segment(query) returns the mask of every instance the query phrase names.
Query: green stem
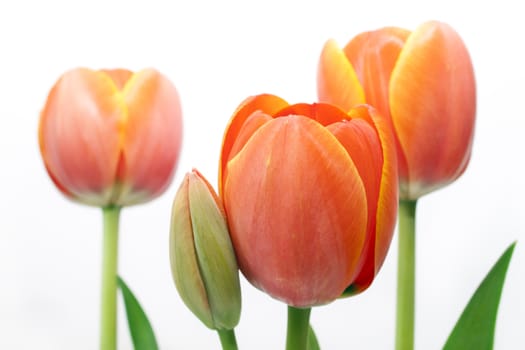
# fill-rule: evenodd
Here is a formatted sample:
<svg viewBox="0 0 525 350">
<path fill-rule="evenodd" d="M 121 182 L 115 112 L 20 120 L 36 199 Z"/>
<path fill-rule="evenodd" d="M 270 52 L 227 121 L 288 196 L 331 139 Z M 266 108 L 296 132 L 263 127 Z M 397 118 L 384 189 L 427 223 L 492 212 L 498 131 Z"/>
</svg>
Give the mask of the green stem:
<svg viewBox="0 0 525 350">
<path fill-rule="evenodd" d="M 399 233 L 398 240 L 399 244 L 398 257 L 397 303 L 396 350 L 410 350 L 414 349 L 414 330 L 415 308 L 415 220 L 417 200 L 400 200 L 399 207 Z"/>
<path fill-rule="evenodd" d="M 307 350 L 307 344 L 309 328 L 309 320 L 310 316 L 311 308 L 296 308 L 288 305 L 288 320 L 287 327 L 286 350 Z"/>
<path fill-rule="evenodd" d="M 115 350 L 117 342 L 116 332 L 117 320 L 117 274 L 118 252 L 118 235 L 120 207 L 112 206 L 103 208 L 104 233 L 103 242 L 102 271 L 101 300 L 100 350 Z"/>
<path fill-rule="evenodd" d="M 234 329 L 230 329 L 232 330 L 217 330 L 223 350 L 237 350 L 238 348 Z"/>
</svg>

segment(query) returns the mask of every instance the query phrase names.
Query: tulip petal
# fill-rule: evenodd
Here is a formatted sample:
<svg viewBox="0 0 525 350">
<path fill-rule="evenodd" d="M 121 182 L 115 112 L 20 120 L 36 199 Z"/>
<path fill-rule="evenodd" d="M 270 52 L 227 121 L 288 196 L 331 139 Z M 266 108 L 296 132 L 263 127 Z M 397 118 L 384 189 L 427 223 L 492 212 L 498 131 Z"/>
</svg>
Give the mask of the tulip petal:
<svg viewBox="0 0 525 350">
<path fill-rule="evenodd" d="M 349 154 L 355 165 L 364 184 L 367 195 L 368 209 L 369 214 L 375 214 L 381 178 L 381 170 L 383 161 L 380 141 L 374 128 L 365 121 L 361 119 L 352 119 L 354 120 L 340 122 L 327 126 L 328 130 L 336 137 Z M 375 217 L 374 219 L 374 226 L 375 228 Z"/>
<path fill-rule="evenodd" d="M 372 227 L 369 226 L 369 230 L 373 230 L 374 239 L 369 241 L 370 244 L 365 246 L 362 257 L 363 261 L 363 267 L 354 281 L 351 286 L 347 289 L 345 294 L 357 294 L 367 289 L 380 269 L 386 257 L 392 238 L 397 218 L 398 196 L 398 177 L 396 157 L 396 150 L 394 136 L 388 119 L 383 117 L 373 108 L 369 106 L 360 106 L 351 110 L 349 114 L 354 122 L 358 118 L 368 123 L 374 130 L 378 139 L 381 153 L 380 158 L 381 167 L 379 171 L 379 177 L 380 183 L 375 183 L 377 187 L 377 194 L 374 211 L 376 219 L 372 219 Z"/>
<path fill-rule="evenodd" d="M 170 81 L 153 69 L 146 69 L 135 74 L 126 84 L 122 92 L 127 108 L 127 117 L 122 145 L 122 164 L 118 177 L 122 184 L 122 188 L 116 200 L 117 204 L 126 205 L 141 203 L 148 201 L 164 192 L 170 182 L 173 175 L 180 151 L 182 138 L 182 116 L 180 101 L 176 89 Z"/>
<path fill-rule="evenodd" d="M 201 277 L 197 256 L 194 244 L 192 221 L 190 213 L 189 188 L 189 175 L 186 175 L 175 197 L 173 204 L 170 234 L 170 255 L 171 269 L 174 281 L 179 294 L 184 302 L 193 313 L 209 328 L 214 329 L 214 323 L 204 283 Z"/>
<path fill-rule="evenodd" d="M 328 40 L 324 46 L 320 58 L 317 75 L 317 88 L 319 101 L 334 104 L 338 106 L 346 112 L 356 105 L 365 103 L 365 95 L 362 87 L 352 63 L 347 59 L 344 53 L 338 46 L 334 40 Z"/>
<path fill-rule="evenodd" d="M 393 27 L 386 27 L 375 31 L 365 32 L 360 34 L 351 40 L 343 50 L 347 58 L 353 66 L 365 93 L 366 99 L 366 103 L 373 106 L 377 109 L 386 117 L 390 117 L 388 90 L 390 76 L 404 43 L 410 32 L 404 29 Z"/>
<path fill-rule="evenodd" d="M 383 160 L 381 174 L 381 181 L 378 200 L 377 211 L 377 218 L 375 256 L 375 271 L 376 275 L 382 265 L 389 249 L 397 218 L 398 206 L 398 165 L 395 138 L 389 121 L 383 117 L 374 108 L 368 108 L 368 114 L 371 118 L 382 145 L 382 156 Z M 351 110 L 350 115 L 357 118 Z M 356 112 L 361 109 L 355 109 Z"/>
<path fill-rule="evenodd" d="M 345 148 L 355 164 L 360 176 L 364 183 L 367 196 L 367 207 L 368 215 L 367 232 L 363 252 L 360 253 L 359 273 L 357 278 L 363 275 L 367 275 L 367 282 L 370 283 L 375 275 L 375 253 L 377 213 L 378 198 L 380 189 L 382 164 L 383 164 L 381 144 L 377 134 L 375 128 L 362 119 L 353 119 L 350 121 L 336 123 L 328 126 L 328 130 L 336 137 Z"/>
<path fill-rule="evenodd" d="M 125 86 L 126 84 L 133 75 L 133 72 L 129 70 L 125 69 L 103 69 L 101 71 L 108 75 L 113 81 L 116 86 L 118 90 L 122 90 Z"/>
<path fill-rule="evenodd" d="M 390 84 L 390 102 L 392 119 L 407 165 L 407 169 L 400 169 L 401 194 L 404 199 L 415 199 L 424 194 L 443 186 L 456 179 L 464 169 L 470 157 L 472 143 L 476 105 L 475 79 L 472 65 L 467 49 L 458 34 L 448 25 L 438 22 L 427 22 L 418 27 L 408 38 L 392 74 Z"/>
<path fill-rule="evenodd" d="M 267 122 L 273 119 L 272 117 L 265 113 L 258 110 L 250 115 L 246 120 L 239 131 L 234 143 L 230 151 L 229 158 L 231 159 L 237 155 L 255 132 L 262 126 Z M 226 176 L 227 169 L 224 169 L 225 173 L 224 175 Z"/>
<path fill-rule="evenodd" d="M 67 189 L 67 194 L 71 194 L 73 198 L 85 203 L 99 206 L 107 203 L 111 195 L 113 183 L 119 159 L 119 136 L 120 122 L 124 113 L 123 106 L 119 99 L 119 93 L 113 81 L 104 73 L 81 68 L 66 72 L 51 90 L 41 115 L 39 130 L 39 140 L 41 152 L 46 166 L 53 180 L 62 189 Z"/>
<path fill-rule="evenodd" d="M 290 305 L 300 307 L 316 305 L 329 302 L 337 298 L 354 278 L 360 253 L 363 247 L 366 227 L 366 196 L 363 184 L 356 168 L 346 151 L 332 134 L 317 122 L 302 116 L 290 116 L 272 120 L 257 130 L 236 157 L 228 161 L 228 175 L 225 181 L 223 198 L 230 226 L 230 232 L 241 270 L 254 285 Z"/>
<path fill-rule="evenodd" d="M 267 122 L 273 119 L 273 118 L 260 110 L 256 110 L 246 119 L 240 130 L 230 151 L 229 156 L 230 159 L 234 157 L 244 146 L 254 133 L 263 125 Z M 227 167 L 222 170 L 220 174 L 223 178 L 227 177 L 228 168 Z"/>
<path fill-rule="evenodd" d="M 260 95 L 252 96 L 243 101 L 236 110 L 228 123 L 224 133 L 222 144 L 222 148 L 219 166 L 219 194 L 222 195 L 223 179 L 225 178 L 223 174 L 225 170 L 227 162 L 232 158 L 230 154 L 239 133 L 245 122 L 256 110 L 272 116 L 274 113 L 288 105 L 286 101 L 277 96 L 269 94 L 262 94 Z"/>
<path fill-rule="evenodd" d="M 274 114 L 274 117 L 279 117 L 291 115 L 300 115 L 305 116 L 316 121 L 322 125 L 325 126 L 348 119 L 348 115 L 339 108 L 333 105 L 325 103 L 315 103 L 311 104 L 303 103 L 291 105 L 286 107 Z"/>
</svg>

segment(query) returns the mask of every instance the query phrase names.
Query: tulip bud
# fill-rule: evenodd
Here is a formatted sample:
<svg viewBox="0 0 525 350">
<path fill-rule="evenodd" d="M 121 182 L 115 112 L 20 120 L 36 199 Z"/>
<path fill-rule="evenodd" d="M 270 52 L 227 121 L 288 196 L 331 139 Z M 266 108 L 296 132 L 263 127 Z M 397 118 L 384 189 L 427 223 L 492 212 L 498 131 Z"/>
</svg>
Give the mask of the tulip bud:
<svg viewBox="0 0 525 350">
<path fill-rule="evenodd" d="M 332 39 L 326 43 L 321 55 L 318 72 L 318 93 L 320 101 L 336 104 L 346 111 L 356 104 L 367 103 L 378 109 L 391 123 L 396 139 L 399 169 L 400 198 L 412 200 L 447 185 L 457 179 L 465 170 L 469 162 L 473 138 L 476 109 L 476 90 L 473 66 L 468 51 L 459 35 L 447 24 L 435 21 L 429 21 L 419 26 L 412 32 L 401 28 L 389 27 L 359 34 L 341 50 Z"/>
<path fill-rule="evenodd" d="M 83 68 L 78 68 L 65 73 L 51 89 L 40 117 L 39 134 L 40 149 L 45 166 L 51 178 L 60 191 L 69 198 L 82 203 L 97 206 L 124 206 L 146 202 L 162 194 L 170 183 L 178 160 L 182 134 L 181 108 L 177 91 L 169 80 L 153 69 L 147 69 L 134 73 L 124 69 L 95 71 Z"/>
<path fill-rule="evenodd" d="M 182 299 L 189 309 L 209 328 L 218 330 L 233 329 L 239 322 L 241 307 L 241 296 L 237 262 L 230 238 L 222 204 L 206 179 L 198 171 L 194 170 L 186 175 L 175 197 L 173 204 L 170 237 L 170 256 L 172 273 L 176 287 Z"/>
</svg>

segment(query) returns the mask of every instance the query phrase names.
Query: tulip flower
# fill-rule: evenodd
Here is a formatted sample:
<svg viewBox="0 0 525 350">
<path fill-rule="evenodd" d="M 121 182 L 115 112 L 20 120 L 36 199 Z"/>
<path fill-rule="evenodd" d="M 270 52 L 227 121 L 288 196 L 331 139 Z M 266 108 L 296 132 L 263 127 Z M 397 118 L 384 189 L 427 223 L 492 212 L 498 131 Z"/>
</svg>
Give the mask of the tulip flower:
<svg viewBox="0 0 525 350">
<path fill-rule="evenodd" d="M 179 155 L 182 132 L 181 109 L 178 94 L 172 83 L 156 70 L 146 69 L 136 73 L 123 69 L 96 71 L 79 67 L 64 73 L 52 88 L 40 116 L 39 135 L 40 149 L 45 166 L 51 179 L 63 194 L 74 201 L 103 208 L 104 226 L 102 273 L 100 350 L 116 350 L 116 330 L 118 238 L 119 215 L 121 207 L 149 201 L 163 193 L 171 181 Z"/>
<path fill-rule="evenodd" d="M 397 145 L 400 182 L 400 198 L 412 200 L 455 181 L 465 170 L 470 157 L 473 137 L 476 107 L 475 77 L 469 54 L 459 35 L 448 24 L 431 21 L 421 25 L 412 32 L 401 28 L 389 27 L 357 35 L 341 50 L 333 40 L 329 40 L 325 45 L 321 55 L 318 72 L 318 93 L 320 101 L 336 104 L 346 111 L 357 104 L 367 103 L 377 108 L 381 114 L 391 119 Z"/>
<path fill-rule="evenodd" d="M 470 157 L 473 139 L 476 105 L 475 77 L 469 54 L 460 36 L 447 24 L 435 21 L 429 21 L 421 25 L 412 32 L 399 28 L 389 27 L 360 34 L 350 41 L 342 51 L 332 40 L 327 42 L 321 55 L 318 72 L 318 92 L 320 101 L 334 103 L 346 110 L 357 104 L 366 102 L 376 107 L 391 123 L 396 139 L 400 190 L 398 272 L 398 298 L 396 350 L 413 350 L 414 326 L 415 270 L 415 216 L 417 199 L 456 180 L 466 169 Z"/>
<path fill-rule="evenodd" d="M 397 172 L 394 143 L 389 127 L 373 108 L 366 106 L 357 107 L 347 113 L 329 104 L 299 104 L 291 105 L 275 95 L 259 95 L 246 99 L 232 116 L 224 135 L 220 164 L 219 185 L 228 219 L 231 237 L 241 271 L 252 284 L 274 297 L 293 307 L 306 308 L 331 302 L 346 291 L 350 294 L 360 292 L 369 286 L 385 258 L 391 239 L 397 212 Z"/>
<path fill-rule="evenodd" d="M 181 109 L 178 94 L 172 83 L 160 73 L 152 69 L 146 69 L 135 73 L 123 69 L 94 71 L 89 69 L 80 68 L 66 72 L 51 89 L 40 119 L 39 136 L 40 149 L 47 170 L 54 183 L 67 197 L 82 203 L 97 206 L 125 206 L 146 202 L 162 194 L 170 183 L 177 163 L 181 144 L 182 130 Z"/>
<path fill-rule="evenodd" d="M 190 310 L 209 328 L 221 331 L 233 329 L 239 321 L 241 306 L 240 284 L 237 264 L 228 229 L 223 207 L 220 200 L 206 179 L 198 171 L 194 170 L 185 176 L 173 202 L 172 217 L 170 235 L 170 258 L 174 282 L 181 297 Z"/>
</svg>

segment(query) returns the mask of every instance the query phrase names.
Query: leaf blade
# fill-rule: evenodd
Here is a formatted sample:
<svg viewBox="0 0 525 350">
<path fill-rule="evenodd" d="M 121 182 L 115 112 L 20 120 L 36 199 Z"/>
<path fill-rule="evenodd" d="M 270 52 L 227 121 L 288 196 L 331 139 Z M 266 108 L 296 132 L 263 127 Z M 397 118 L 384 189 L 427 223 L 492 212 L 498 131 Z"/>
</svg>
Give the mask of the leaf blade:
<svg viewBox="0 0 525 350">
<path fill-rule="evenodd" d="M 494 335 L 498 308 L 507 271 L 513 252 L 516 242 L 513 242 L 504 252 L 488 273 L 472 296 L 453 329 L 446 342 L 443 350 L 466 350 L 471 349 L 482 350 L 486 349 L 488 350 L 493 349 Z"/>
<path fill-rule="evenodd" d="M 130 333 L 135 350 L 158 350 L 158 346 L 153 329 L 143 309 L 138 301 L 127 285 L 125 283 L 119 275 L 117 282 L 123 296 Z"/>
</svg>

